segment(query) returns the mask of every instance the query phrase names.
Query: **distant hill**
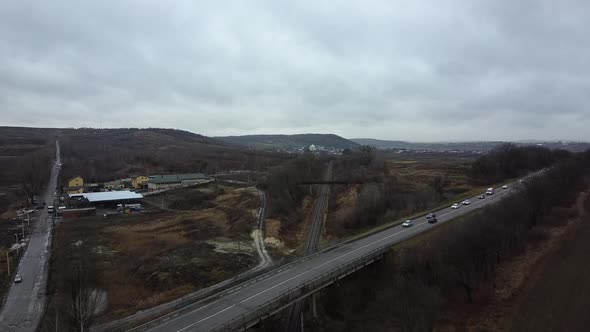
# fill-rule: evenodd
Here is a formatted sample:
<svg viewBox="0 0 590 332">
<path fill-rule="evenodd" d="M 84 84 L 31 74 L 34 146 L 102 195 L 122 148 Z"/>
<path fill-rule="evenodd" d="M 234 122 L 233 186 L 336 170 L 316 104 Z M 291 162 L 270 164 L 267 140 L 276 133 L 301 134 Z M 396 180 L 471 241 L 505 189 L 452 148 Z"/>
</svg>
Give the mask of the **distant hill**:
<svg viewBox="0 0 590 332">
<path fill-rule="evenodd" d="M 414 142 L 396 141 L 382 140 L 367 138 L 354 138 L 350 140 L 361 145 L 370 145 L 383 150 L 392 149 L 390 150 L 402 149 L 420 151 L 433 151 L 437 152 L 446 151 L 470 151 L 487 152 L 506 142 L 498 141 L 468 142 Z M 547 142 L 541 141 L 520 141 L 512 143 L 520 146 L 533 145 L 542 146 L 553 149 L 562 149 L 574 152 L 581 152 L 590 149 L 590 143 L 584 142 L 573 142 L 551 141 Z"/>
<path fill-rule="evenodd" d="M 199 172 L 212 173 L 228 169 L 262 169 L 288 157 L 283 155 L 261 151 L 249 151 L 240 147 L 208 137 L 182 130 L 154 128 L 141 129 L 137 128 L 105 129 L 85 128 L 44 128 L 0 127 L 0 165 L 3 171 L 0 177 L 0 184 L 14 182 L 17 163 L 19 159 L 42 148 L 53 148 L 56 138 L 60 141 L 63 163 L 62 178 L 66 179 L 75 175 L 80 175 L 89 181 L 96 182 L 104 181 L 141 174 L 150 174 L 186 172 Z"/>
<path fill-rule="evenodd" d="M 236 136 L 214 137 L 216 139 L 227 143 L 239 145 L 257 149 L 287 150 L 296 149 L 302 147 L 307 147 L 311 145 L 322 146 L 327 148 L 344 149 L 348 148 L 353 149 L 359 146 L 359 144 L 339 136 L 332 134 L 298 134 L 294 135 L 252 135 Z"/>
</svg>

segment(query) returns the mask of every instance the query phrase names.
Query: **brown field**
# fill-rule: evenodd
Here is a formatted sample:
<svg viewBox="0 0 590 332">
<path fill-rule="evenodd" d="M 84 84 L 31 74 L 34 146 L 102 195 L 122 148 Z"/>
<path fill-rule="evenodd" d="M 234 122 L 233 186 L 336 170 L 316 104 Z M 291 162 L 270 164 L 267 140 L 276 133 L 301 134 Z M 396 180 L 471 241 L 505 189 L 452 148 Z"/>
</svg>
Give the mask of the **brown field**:
<svg viewBox="0 0 590 332">
<path fill-rule="evenodd" d="M 71 272 L 80 256 L 89 263 L 93 286 L 106 291 L 109 306 L 100 319 L 105 320 L 117 318 L 173 299 L 232 277 L 256 265 L 258 260 L 249 233 L 255 222 L 254 213 L 258 207 L 258 197 L 254 188 L 236 188 L 212 185 L 206 187 L 174 190 L 166 193 L 164 210 L 152 207 L 140 213 L 124 214 L 112 217 L 86 217 L 63 222 L 56 227 L 50 277 L 49 291 L 52 299 L 49 312 L 65 309 L 67 303 Z M 204 200 L 196 208 L 188 205 L 197 198 Z M 150 197 L 145 202 L 160 203 L 160 197 Z M 172 211 L 166 206 L 183 207 Z M 247 227 L 235 227 L 243 224 Z"/>
<path fill-rule="evenodd" d="M 449 182 L 445 189 L 445 194 L 452 195 L 464 192 L 470 190 L 472 186 L 470 177 L 471 165 L 474 159 L 470 158 L 449 156 L 438 156 L 424 157 L 417 155 L 402 157 L 387 160 L 387 164 L 390 174 L 398 176 L 417 186 L 428 184 L 435 176 L 441 176 Z"/>
<path fill-rule="evenodd" d="M 384 157 L 388 175 L 377 174 L 379 182 L 394 181 L 393 192 L 399 195 L 397 201 L 404 202 L 395 206 L 387 206 L 384 212 L 374 224 L 355 223 L 355 219 L 359 216 L 357 209 L 364 189 L 372 183 L 357 184 L 344 187 L 336 185 L 332 187 L 327 226 L 327 234 L 325 240 L 329 242 L 341 237 L 346 237 L 365 232 L 379 226 L 399 221 L 403 218 L 410 218 L 425 211 L 473 196 L 483 190 L 483 188 L 472 185 L 470 175 L 473 157 L 457 156 L 453 154 L 437 154 L 433 155 L 411 154 L 404 155 L 394 154 L 389 154 Z M 442 196 L 437 197 L 432 193 L 431 184 L 435 177 L 440 177 L 444 182 Z M 380 197 L 390 195 L 386 192 L 381 192 Z"/>
</svg>

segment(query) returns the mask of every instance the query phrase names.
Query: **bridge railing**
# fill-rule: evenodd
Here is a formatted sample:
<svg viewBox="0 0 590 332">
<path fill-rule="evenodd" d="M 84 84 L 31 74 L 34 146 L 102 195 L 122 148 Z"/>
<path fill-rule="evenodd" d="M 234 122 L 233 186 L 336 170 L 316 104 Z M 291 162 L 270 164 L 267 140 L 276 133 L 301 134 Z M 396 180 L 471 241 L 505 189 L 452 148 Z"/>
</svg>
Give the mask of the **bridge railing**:
<svg viewBox="0 0 590 332">
<path fill-rule="evenodd" d="M 327 286 L 337 280 L 369 264 L 389 251 L 388 247 L 373 250 L 352 261 L 346 263 L 334 269 L 325 272 L 299 286 L 290 288 L 286 290 L 279 296 L 261 305 L 247 313 L 241 315 L 212 330 L 214 332 L 244 330 L 261 320 L 281 310 L 291 304 Z"/>
</svg>

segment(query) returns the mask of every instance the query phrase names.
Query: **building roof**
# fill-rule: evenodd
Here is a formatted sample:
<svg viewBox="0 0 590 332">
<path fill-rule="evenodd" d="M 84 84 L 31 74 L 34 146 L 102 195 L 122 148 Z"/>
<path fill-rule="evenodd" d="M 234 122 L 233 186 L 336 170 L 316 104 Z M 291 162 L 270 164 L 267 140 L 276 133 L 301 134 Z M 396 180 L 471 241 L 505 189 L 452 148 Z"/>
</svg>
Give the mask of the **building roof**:
<svg viewBox="0 0 590 332">
<path fill-rule="evenodd" d="M 91 202 L 116 201 L 124 200 L 141 199 L 144 197 L 141 194 L 129 191 L 113 191 L 109 192 L 101 192 L 91 193 L 73 194 L 69 197 L 82 197 Z"/>
<path fill-rule="evenodd" d="M 158 175 L 156 176 L 151 176 L 149 180 L 149 182 L 156 184 L 165 184 L 180 183 L 180 180 L 177 175 Z"/>
<path fill-rule="evenodd" d="M 84 179 L 80 176 L 75 176 L 71 178 L 66 182 L 69 182 L 77 178 L 79 178 L 83 180 Z"/>
<path fill-rule="evenodd" d="M 179 183 L 183 181 L 200 180 L 207 179 L 208 177 L 207 175 L 200 173 L 190 173 L 186 174 L 178 174 L 162 175 L 158 175 L 150 176 L 149 179 L 150 182 L 156 184 L 168 184 Z"/>
<path fill-rule="evenodd" d="M 178 178 L 182 181 L 192 180 L 196 180 L 205 179 L 209 177 L 201 173 L 190 173 L 188 174 L 178 174 Z"/>
</svg>

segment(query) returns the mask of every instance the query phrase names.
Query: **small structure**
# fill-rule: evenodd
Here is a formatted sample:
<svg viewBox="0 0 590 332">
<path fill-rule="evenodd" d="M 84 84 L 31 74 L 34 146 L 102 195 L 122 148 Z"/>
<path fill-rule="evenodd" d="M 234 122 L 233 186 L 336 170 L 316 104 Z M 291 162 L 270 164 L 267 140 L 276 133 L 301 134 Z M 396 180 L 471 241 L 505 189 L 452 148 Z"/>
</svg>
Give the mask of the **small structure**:
<svg viewBox="0 0 590 332">
<path fill-rule="evenodd" d="M 111 181 L 103 183 L 103 187 L 105 191 L 120 190 L 125 188 L 125 187 L 124 183 L 120 180 L 113 180 L 115 181 Z"/>
<path fill-rule="evenodd" d="M 96 214 L 96 209 L 95 207 L 91 207 L 89 208 L 65 209 L 58 211 L 62 216 L 64 219 L 71 218 L 76 218 L 86 216 L 95 216 Z"/>
<path fill-rule="evenodd" d="M 136 189 L 146 189 L 148 186 L 149 178 L 150 177 L 141 175 L 132 178 L 132 187 Z"/>
</svg>

